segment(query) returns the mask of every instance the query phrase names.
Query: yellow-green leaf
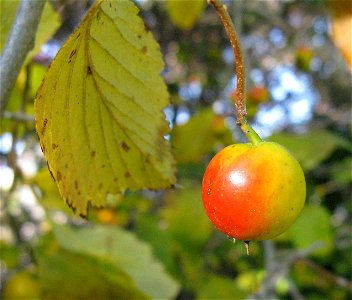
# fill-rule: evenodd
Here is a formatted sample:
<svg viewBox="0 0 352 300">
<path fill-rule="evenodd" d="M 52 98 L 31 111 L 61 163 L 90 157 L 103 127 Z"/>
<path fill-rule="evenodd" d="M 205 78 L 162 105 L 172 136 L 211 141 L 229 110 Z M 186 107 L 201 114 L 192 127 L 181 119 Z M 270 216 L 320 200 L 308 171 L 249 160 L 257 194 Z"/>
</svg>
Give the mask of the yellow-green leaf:
<svg viewBox="0 0 352 300">
<path fill-rule="evenodd" d="M 182 29 L 187 30 L 191 29 L 200 17 L 205 7 L 206 1 L 204 0 L 166 0 L 166 10 L 172 21 L 175 25 Z"/>
<path fill-rule="evenodd" d="M 159 74 L 164 66 L 158 45 L 150 32 L 146 32 L 143 21 L 137 16 L 138 10 L 132 1 L 98 1 L 90 10 L 78 28 L 71 36 L 59 52 L 47 73 L 38 91 L 35 104 L 36 126 L 42 149 L 61 195 L 77 214 L 85 215 L 89 203 L 95 206 L 104 206 L 107 193 L 119 193 L 127 189 L 156 189 L 169 187 L 174 181 L 174 163 L 169 144 L 163 136 L 169 131 L 162 109 L 168 105 L 168 93 L 164 82 Z"/>
</svg>

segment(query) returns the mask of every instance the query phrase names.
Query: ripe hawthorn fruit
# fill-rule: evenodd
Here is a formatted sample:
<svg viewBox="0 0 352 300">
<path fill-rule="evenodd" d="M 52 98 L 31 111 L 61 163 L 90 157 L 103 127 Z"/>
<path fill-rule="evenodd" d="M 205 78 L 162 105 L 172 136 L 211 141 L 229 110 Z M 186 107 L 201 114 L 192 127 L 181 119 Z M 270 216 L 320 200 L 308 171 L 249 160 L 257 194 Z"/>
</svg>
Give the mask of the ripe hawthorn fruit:
<svg viewBox="0 0 352 300">
<path fill-rule="evenodd" d="M 234 144 L 223 149 L 213 157 L 208 166 L 203 177 L 202 190 L 203 205 L 208 216 L 217 229 L 233 239 L 246 241 L 247 255 L 249 241 L 272 239 L 285 231 L 294 223 L 304 206 L 306 194 L 306 187 L 304 174 L 298 162 L 286 149 L 277 143 L 263 141 L 253 144 Z"/>
</svg>

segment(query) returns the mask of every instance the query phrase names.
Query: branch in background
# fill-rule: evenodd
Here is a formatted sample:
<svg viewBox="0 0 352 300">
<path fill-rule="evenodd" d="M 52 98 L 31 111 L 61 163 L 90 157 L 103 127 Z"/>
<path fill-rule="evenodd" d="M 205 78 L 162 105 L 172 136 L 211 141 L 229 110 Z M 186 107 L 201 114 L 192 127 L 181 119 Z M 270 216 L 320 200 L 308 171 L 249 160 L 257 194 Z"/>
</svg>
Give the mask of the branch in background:
<svg viewBox="0 0 352 300">
<path fill-rule="evenodd" d="M 34 122 L 35 120 L 34 116 L 32 115 L 27 114 L 19 112 L 14 112 L 14 113 L 6 111 L 4 111 L 2 117 L 5 119 L 9 119 L 17 121 L 30 122 Z"/>
<path fill-rule="evenodd" d="M 45 0 L 38 0 L 34 1 L 26 0 L 22 0 L 21 2 L 6 45 L 1 56 L 0 61 L 0 112 L 2 114 L 9 100 L 11 92 L 15 84 L 16 79 L 29 51 L 34 47 L 35 36 L 42 12 L 45 4 Z"/>
<path fill-rule="evenodd" d="M 351 282 L 347 279 L 337 275 L 327 270 L 319 265 L 313 261 L 306 258 L 303 258 L 298 260 L 302 262 L 308 266 L 312 269 L 322 277 L 328 281 L 341 287 L 349 290 L 352 291 L 352 282 Z"/>
<path fill-rule="evenodd" d="M 279 278 L 287 276 L 290 266 L 294 264 L 297 260 L 302 259 L 308 256 L 317 249 L 321 248 L 324 244 L 320 242 L 316 242 L 309 247 L 305 249 L 295 251 L 290 254 L 284 255 L 283 259 L 276 263 L 275 267 L 270 273 L 268 272 L 267 276 L 263 283 L 258 291 L 246 298 L 252 300 L 257 299 L 268 299 L 268 295 L 271 295 L 273 290 L 275 290 L 276 283 Z"/>
</svg>

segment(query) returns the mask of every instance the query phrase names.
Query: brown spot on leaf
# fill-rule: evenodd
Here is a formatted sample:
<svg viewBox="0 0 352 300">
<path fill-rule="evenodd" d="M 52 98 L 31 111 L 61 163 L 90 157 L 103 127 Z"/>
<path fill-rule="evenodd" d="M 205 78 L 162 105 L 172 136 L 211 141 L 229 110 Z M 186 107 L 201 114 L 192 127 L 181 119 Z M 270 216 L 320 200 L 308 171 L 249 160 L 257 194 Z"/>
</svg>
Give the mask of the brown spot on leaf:
<svg viewBox="0 0 352 300">
<path fill-rule="evenodd" d="M 71 51 L 69 58 L 70 59 L 76 54 L 77 50 L 78 49 L 75 49 Z"/>
<path fill-rule="evenodd" d="M 124 141 L 120 144 L 122 148 L 122 149 L 127 152 L 128 150 L 129 152 L 130 148 Z"/>
<path fill-rule="evenodd" d="M 102 164 L 101 167 L 104 168 L 105 168 L 105 164 Z"/>
<path fill-rule="evenodd" d="M 96 151 L 91 151 L 91 156 L 94 157 L 95 157 Z"/>
<path fill-rule="evenodd" d="M 146 54 L 148 51 L 147 47 L 145 46 L 141 48 L 141 52 L 144 54 Z"/>
<path fill-rule="evenodd" d="M 52 148 L 54 151 L 57 147 L 58 149 L 58 145 L 54 143 L 52 143 Z"/>
<path fill-rule="evenodd" d="M 62 178 L 62 176 L 61 172 L 57 171 L 57 177 L 56 177 L 58 182 L 60 182 Z"/>
<path fill-rule="evenodd" d="M 113 182 L 118 182 L 118 178 L 115 177 L 113 180 Z"/>
<path fill-rule="evenodd" d="M 88 64 L 87 70 L 87 74 L 90 75 L 92 74 L 92 71 L 90 66 Z"/>
<path fill-rule="evenodd" d="M 131 177 L 131 174 L 127 171 L 126 173 L 125 171 L 124 177 L 127 178 Z"/>
<path fill-rule="evenodd" d="M 78 189 L 78 184 L 77 180 L 74 181 L 75 189 Z"/>
<path fill-rule="evenodd" d="M 46 117 L 43 122 L 43 127 L 41 131 L 41 135 L 44 135 L 48 120 Z"/>
</svg>

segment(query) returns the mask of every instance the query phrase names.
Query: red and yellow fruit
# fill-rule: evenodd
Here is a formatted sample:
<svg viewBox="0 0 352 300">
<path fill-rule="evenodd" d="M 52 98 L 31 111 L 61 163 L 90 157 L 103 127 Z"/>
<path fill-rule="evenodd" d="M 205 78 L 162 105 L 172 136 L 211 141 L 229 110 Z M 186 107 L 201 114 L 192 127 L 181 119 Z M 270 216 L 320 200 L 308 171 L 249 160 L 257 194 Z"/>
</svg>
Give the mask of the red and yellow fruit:
<svg viewBox="0 0 352 300">
<path fill-rule="evenodd" d="M 292 225 L 300 213 L 305 203 L 306 189 L 304 174 L 299 164 L 291 154 L 283 147 L 276 143 L 260 141 L 252 144 L 237 144 L 226 147 L 216 155 L 209 164 L 204 175 L 202 189 L 203 203 L 208 216 L 215 226 L 222 232 L 232 238 L 245 241 L 271 239 L 282 233 Z"/>
</svg>

